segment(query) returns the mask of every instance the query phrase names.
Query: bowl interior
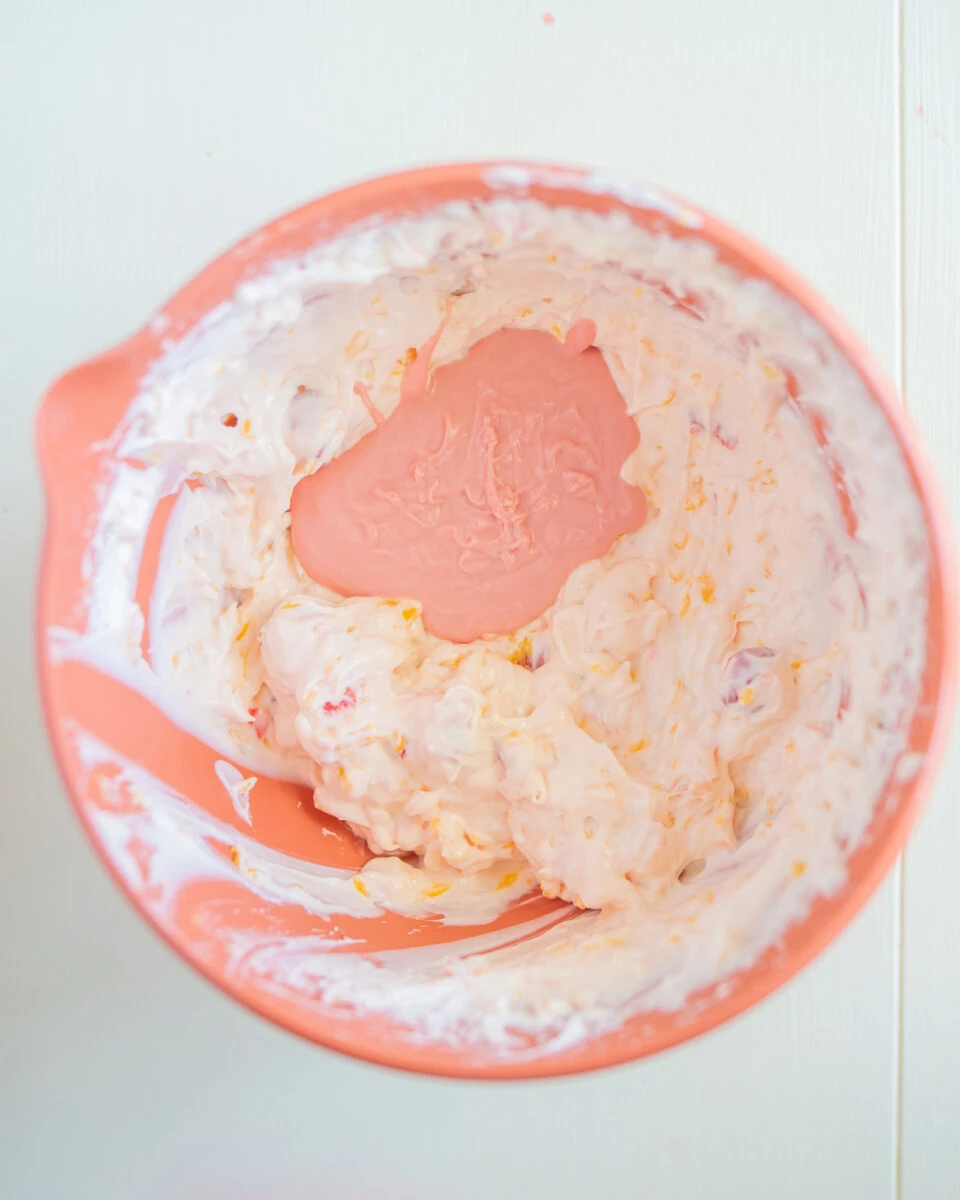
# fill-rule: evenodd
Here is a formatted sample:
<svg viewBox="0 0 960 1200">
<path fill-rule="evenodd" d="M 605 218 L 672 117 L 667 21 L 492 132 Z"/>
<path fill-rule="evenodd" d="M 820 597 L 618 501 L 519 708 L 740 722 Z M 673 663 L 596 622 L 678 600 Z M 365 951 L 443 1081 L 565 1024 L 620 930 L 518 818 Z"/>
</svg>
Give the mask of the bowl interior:
<svg viewBox="0 0 960 1200">
<path fill-rule="evenodd" d="M 708 1029 L 760 999 L 822 949 L 868 897 L 894 859 L 919 808 L 945 737 L 954 682 L 956 606 L 951 546 L 929 476 L 892 393 L 855 340 L 809 289 L 772 258 L 720 223 L 664 196 L 569 169 L 476 164 L 415 171 L 377 180 L 322 198 L 258 231 L 200 273 L 149 324 L 126 343 L 70 372 L 52 387 L 39 413 L 37 437 L 48 502 L 48 524 L 39 591 L 38 654 L 47 719 L 63 778 L 88 831 L 113 875 L 161 934 L 211 980 L 256 1011 L 320 1043 L 375 1061 L 433 1073 L 490 1077 L 553 1075 L 612 1064 L 659 1050 Z M 340 823 L 314 810 L 307 788 L 261 777 L 255 792 L 252 829 L 240 820 L 213 771 L 221 755 L 179 727 L 143 694 L 99 670 L 58 653 L 65 630 L 83 631 L 86 618 L 85 554 L 103 503 L 102 483 L 112 464 L 111 439 L 147 367 L 168 339 L 183 336 L 242 281 L 364 219 L 417 214 L 448 200 L 491 197 L 505 189 L 531 196 L 549 205 L 627 211 L 636 223 L 683 238 L 693 236 L 712 242 L 721 258 L 745 276 L 767 278 L 807 309 L 854 365 L 899 440 L 927 522 L 932 550 L 928 600 L 928 649 L 919 702 L 909 727 L 909 750 L 924 762 L 910 778 L 891 777 L 866 836 L 850 858 L 847 885 L 820 901 L 751 967 L 695 995 L 682 1012 L 644 1013 L 610 1034 L 544 1055 L 529 1045 L 507 1057 L 490 1049 L 426 1040 L 385 1015 L 355 1012 L 348 1004 L 324 1000 L 309 965 L 317 954 L 422 950 L 456 940 L 465 932 L 430 919 L 323 917 L 284 896 L 272 900 L 253 888 L 244 867 L 248 849 L 353 871 L 370 855 Z M 131 547 L 131 598 L 147 613 L 171 498 L 156 506 L 142 545 Z M 505 945 L 565 917 L 565 906 L 539 896 L 525 898 L 482 931 Z"/>
</svg>

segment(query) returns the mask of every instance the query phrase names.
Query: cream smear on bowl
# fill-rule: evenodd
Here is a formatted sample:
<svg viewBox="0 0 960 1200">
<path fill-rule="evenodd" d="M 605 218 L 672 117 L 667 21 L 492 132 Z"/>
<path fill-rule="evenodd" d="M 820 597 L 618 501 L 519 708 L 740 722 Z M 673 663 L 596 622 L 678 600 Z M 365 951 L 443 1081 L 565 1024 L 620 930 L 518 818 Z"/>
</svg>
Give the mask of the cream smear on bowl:
<svg viewBox="0 0 960 1200">
<path fill-rule="evenodd" d="M 904 743 L 924 655 L 926 552 L 923 518 L 896 441 L 857 375 L 817 324 L 767 283 L 741 279 L 703 242 L 644 231 L 619 212 L 603 215 L 503 198 L 442 206 L 423 216 L 356 229 L 246 284 L 152 366 L 126 418 L 91 557 L 87 634 L 58 646 L 124 678 L 243 770 L 307 782 L 319 808 L 345 821 L 375 852 L 359 873 L 335 872 L 243 842 L 236 859 L 253 886 L 319 913 L 438 915 L 453 926 L 485 923 L 531 889 L 572 902 L 567 918 L 536 922 L 522 942 L 465 928 L 463 940 L 416 950 L 308 955 L 317 999 L 394 1015 L 422 1034 L 509 1046 L 533 1033 L 543 1050 L 612 1028 L 637 1011 L 681 1007 L 692 992 L 755 960 L 818 895 L 835 891 Z M 625 451 L 618 480 L 641 493 L 647 514 L 599 556 L 574 567 L 544 611 L 511 632 L 452 641 L 436 635 L 416 594 L 340 596 L 308 576 L 292 548 L 290 507 L 294 490 L 390 421 L 409 377 L 409 348 L 424 347 L 421 403 L 430 404 L 430 379 L 502 329 L 539 332 L 563 343 L 586 322 L 638 436 Z M 150 661 L 140 651 L 143 615 L 133 598 L 140 546 L 159 497 L 177 493 L 150 610 Z M 138 779 L 171 823 L 201 832 L 204 820 L 187 800 Z M 248 821 L 251 785 L 240 771 L 218 771 L 239 813 Z M 271 969 L 295 991 L 307 959 L 278 953 Z"/>
</svg>

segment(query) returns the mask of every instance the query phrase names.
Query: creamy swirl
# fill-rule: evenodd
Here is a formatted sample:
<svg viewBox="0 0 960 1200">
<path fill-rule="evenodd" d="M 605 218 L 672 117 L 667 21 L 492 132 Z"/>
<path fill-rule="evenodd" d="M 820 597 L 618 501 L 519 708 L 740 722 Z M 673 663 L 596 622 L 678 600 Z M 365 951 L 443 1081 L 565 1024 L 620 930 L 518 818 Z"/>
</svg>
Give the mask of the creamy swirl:
<svg viewBox="0 0 960 1200">
<path fill-rule="evenodd" d="M 612 1005 L 658 980 L 666 1003 L 754 956 L 817 892 L 832 890 L 902 745 L 923 652 L 923 524 L 894 439 L 850 368 L 817 326 L 765 284 L 740 280 L 704 244 L 645 233 L 625 219 L 504 200 L 448 206 L 423 217 L 353 233 L 239 290 L 235 302 L 164 359 L 132 408 L 122 451 L 182 482 L 152 609 L 151 664 L 183 717 L 243 761 L 310 781 L 317 806 L 347 822 L 376 855 L 357 879 L 386 908 L 399 887 L 441 911 L 464 878 L 507 901 L 530 885 L 604 915 L 563 934 L 564 970 L 552 945 L 506 956 L 502 969 L 523 982 L 523 1004 Z M 292 493 L 389 420 L 400 401 L 411 348 L 432 342 L 419 387 L 500 330 L 536 330 L 561 342 L 585 319 L 595 324 L 597 346 L 637 434 L 616 483 L 644 494 L 647 520 L 571 572 L 544 611 L 512 631 L 453 643 L 431 631 L 415 592 L 345 597 L 311 579 L 292 550 L 289 512 Z"/>
</svg>

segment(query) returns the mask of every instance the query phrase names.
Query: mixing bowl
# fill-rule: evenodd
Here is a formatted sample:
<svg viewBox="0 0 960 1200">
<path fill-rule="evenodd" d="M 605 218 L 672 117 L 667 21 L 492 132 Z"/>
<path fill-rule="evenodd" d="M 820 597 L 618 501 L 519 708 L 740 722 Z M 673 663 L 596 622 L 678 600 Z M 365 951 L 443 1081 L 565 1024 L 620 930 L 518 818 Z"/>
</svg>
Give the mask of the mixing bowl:
<svg viewBox="0 0 960 1200">
<path fill-rule="evenodd" d="M 167 941 L 210 980 L 254 1011 L 318 1043 L 379 1063 L 442 1075 L 495 1078 L 559 1075 L 627 1061 L 681 1042 L 727 1020 L 778 987 L 825 947 L 871 895 L 901 848 L 931 783 L 948 731 L 956 671 L 957 599 L 952 544 L 928 466 L 893 390 L 855 338 L 811 289 L 766 252 L 720 222 L 654 189 L 577 169 L 519 164 L 465 164 L 398 173 L 325 196 L 257 230 L 200 273 L 129 341 L 69 372 L 51 388 L 40 410 L 36 433 L 49 510 L 39 589 L 37 656 L 50 735 L 67 791 L 104 862 L 132 902 Z M 463 937 L 467 953 L 517 940 L 559 918 L 565 906 L 538 895 L 520 901 L 488 927 L 466 929 L 393 915 L 324 917 L 295 900 L 298 876 L 307 880 L 311 863 L 353 872 L 369 855 L 340 823 L 314 810 L 308 790 L 292 783 L 259 779 L 252 828 L 241 820 L 213 769 L 220 756 L 180 726 L 141 688 L 62 652 L 65 639 L 92 620 L 86 563 L 92 532 L 110 518 L 103 480 L 114 463 L 114 435 L 145 371 L 170 339 L 180 339 L 245 280 L 362 220 L 422 213 L 447 200 L 527 195 L 547 204 L 599 211 L 621 210 L 647 229 L 710 242 L 723 262 L 745 277 L 765 279 L 805 309 L 853 366 L 898 441 L 924 515 L 929 542 L 926 662 L 907 741 L 911 770 L 893 769 L 865 836 L 849 857 L 846 883 L 821 899 L 751 966 L 696 993 L 680 1011 L 642 1013 L 609 1033 L 544 1048 L 530 1039 L 508 1051 L 480 1042 L 459 1045 L 410 1028 L 385 1012 L 357 1011 L 348 995 L 326 993 L 313 967 L 324 954 L 366 955 L 379 964 L 399 955 L 435 961 Z M 114 585 L 147 616 L 170 502 L 167 498 L 144 516 L 145 536 L 114 547 Z M 247 851 L 252 847 L 286 873 L 291 886 L 275 897 L 259 885 Z"/>
</svg>

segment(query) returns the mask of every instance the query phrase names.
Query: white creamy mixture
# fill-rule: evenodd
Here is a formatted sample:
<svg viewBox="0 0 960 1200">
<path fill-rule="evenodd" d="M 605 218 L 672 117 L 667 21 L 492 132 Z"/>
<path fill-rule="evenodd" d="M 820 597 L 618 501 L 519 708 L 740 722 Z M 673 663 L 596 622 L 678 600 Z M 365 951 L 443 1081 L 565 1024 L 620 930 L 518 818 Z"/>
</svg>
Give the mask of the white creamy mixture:
<svg viewBox="0 0 960 1200">
<path fill-rule="evenodd" d="M 481 205 L 451 204 L 422 218 L 357 230 L 247 285 L 153 367 L 128 417 L 119 454 L 150 469 L 121 468 L 107 502 L 92 579 L 87 651 L 121 672 L 110 558 L 160 494 L 180 488 L 151 609 L 151 664 L 139 663 L 139 609 L 124 606 L 126 675 L 243 768 L 309 781 L 318 807 L 350 824 L 378 856 L 344 886 L 367 912 L 439 913 L 456 923 L 483 921 L 533 886 L 589 910 L 520 945 L 465 959 L 443 946 L 419 959 L 322 954 L 310 965 L 329 999 L 395 1012 L 421 1029 L 496 1040 L 511 1030 L 554 1030 L 556 1043 L 610 1026 L 640 1008 L 680 1005 L 693 990 L 754 959 L 820 893 L 834 891 L 902 745 L 923 659 L 925 556 L 922 518 L 894 438 L 855 374 L 814 322 L 765 284 L 740 280 L 704 243 L 645 233 L 620 214 L 601 216 L 506 198 Z M 374 420 L 353 386 L 360 381 L 382 415 L 396 407 L 407 348 L 423 345 L 449 312 L 432 363 L 460 358 L 476 340 L 508 324 L 563 336 L 580 317 L 596 321 L 598 345 L 641 435 L 622 475 L 645 490 L 650 510 L 645 526 L 573 573 L 544 616 L 512 635 L 453 645 L 429 634 L 411 597 L 343 599 L 313 584 L 292 556 L 288 508 L 293 485 L 369 433 Z M 249 819 L 250 788 L 224 764 L 237 811 Z M 815 438 L 808 416 L 819 413 L 830 432 L 827 447 Z"/>
</svg>

